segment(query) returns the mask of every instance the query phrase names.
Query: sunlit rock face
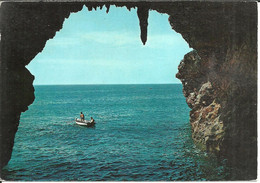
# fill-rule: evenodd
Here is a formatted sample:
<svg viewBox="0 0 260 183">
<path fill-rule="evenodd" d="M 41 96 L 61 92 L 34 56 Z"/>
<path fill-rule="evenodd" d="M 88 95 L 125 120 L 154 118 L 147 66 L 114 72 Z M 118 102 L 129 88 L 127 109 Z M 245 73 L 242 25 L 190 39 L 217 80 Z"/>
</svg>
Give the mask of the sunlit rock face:
<svg viewBox="0 0 260 183">
<path fill-rule="evenodd" d="M 134 8 L 139 8 L 138 15 L 140 21 L 141 39 L 145 44 L 147 32 L 148 9 L 169 14 L 169 22 L 173 29 L 181 34 L 191 47 L 196 50 L 186 55 L 180 65 L 177 76 L 182 81 L 184 94 L 191 109 L 190 116 L 190 121 L 192 128 L 192 137 L 196 143 L 202 144 L 202 148 L 228 158 L 231 166 L 240 168 L 235 170 L 233 179 L 256 179 L 256 108 L 257 86 L 257 57 L 256 52 L 257 14 L 256 3 L 196 2 L 174 2 L 170 3 L 134 2 L 120 3 L 2 3 L 0 9 L 1 39 L 1 67 L 0 71 L 1 77 L 1 117 L 0 128 L 1 132 L 0 139 L 1 146 L 0 153 L 0 160 L 1 168 L 7 164 L 10 159 L 15 135 L 18 127 L 21 112 L 25 112 L 34 99 L 34 90 L 32 83 L 34 78 L 25 67 L 44 47 L 47 40 L 54 37 L 56 32 L 62 28 L 63 21 L 73 12 L 80 11 L 85 4 L 91 10 L 105 6 L 109 12 L 109 6 L 114 4 L 119 7 L 125 6 L 129 9 Z"/>
<path fill-rule="evenodd" d="M 212 83 L 204 77 L 203 68 L 203 64 L 201 60 L 196 51 L 193 51 L 187 54 L 181 62 L 178 68 L 179 72 L 175 75 L 183 82 L 183 92 L 187 102 L 188 106 L 192 109 L 190 112 L 190 121 L 192 128 L 192 136 L 195 142 L 200 144 L 202 148 L 212 151 L 219 152 L 220 150 L 220 146 L 223 140 L 225 129 L 224 131 L 223 121 L 220 120 L 220 111 L 221 105 L 216 102 L 216 90 L 212 87 Z"/>
<path fill-rule="evenodd" d="M 187 9 L 186 14 L 189 18 L 189 21 L 185 20 L 179 13 L 173 14 L 169 18 L 172 28 L 180 32 L 190 45 L 197 50 L 185 55 L 179 66 L 179 71 L 176 76 L 183 82 L 183 92 L 188 105 L 191 109 L 190 114 L 190 121 L 192 128 L 192 136 L 195 143 L 199 145 L 204 149 L 227 158 L 230 165 L 235 169 L 233 173 L 234 179 L 252 179 L 256 178 L 256 171 L 257 127 L 256 129 L 257 119 L 256 113 L 257 107 L 257 78 L 256 33 L 256 22 L 255 5 L 251 3 L 229 3 L 219 4 L 216 6 L 207 5 L 208 14 L 203 18 L 193 12 L 195 7 Z M 222 10 L 226 16 L 222 17 L 217 16 L 216 12 Z M 202 20 L 207 23 L 201 22 Z M 198 26 L 194 25 L 198 23 Z"/>
<path fill-rule="evenodd" d="M 192 128 L 192 136 L 195 142 L 200 144 L 202 148 L 212 151 L 219 152 L 220 150 L 220 146 L 223 140 L 225 131 L 223 123 L 220 119 L 221 112 L 220 111 L 221 105 L 218 103 L 216 98 L 217 94 L 216 90 L 213 87 L 211 81 L 204 77 L 203 64 L 201 59 L 196 51 L 193 51 L 187 54 L 181 62 L 178 68 L 179 72 L 175 75 L 183 82 L 183 92 L 187 102 L 188 106 L 192 109 L 190 112 L 190 121 Z"/>
<path fill-rule="evenodd" d="M 243 51 L 239 50 L 239 58 L 233 53 L 236 61 L 232 59 L 226 60 L 218 74 L 213 77 L 209 74 L 209 63 L 203 61 L 195 50 L 185 55 L 178 68 L 179 72 L 175 76 L 181 80 L 183 87 L 183 91 L 187 104 L 191 108 L 190 115 L 190 122 L 192 129 L 192 137 L 198 146 L 208 151 L 227 158 L 231 166 L 236 169 L 235 175 L 235 179 L 254 179 L 256 175 L 256 166 L 257 132 L 256 122 L 257 120 L 256 111 L 257 104 L 256 97 L 256 64 L 244 63 L 244 57 L 251 58 L 248 54 L 251 50 Z M 240 61 L 243 63 L 237 63 Z"/>
</svg>

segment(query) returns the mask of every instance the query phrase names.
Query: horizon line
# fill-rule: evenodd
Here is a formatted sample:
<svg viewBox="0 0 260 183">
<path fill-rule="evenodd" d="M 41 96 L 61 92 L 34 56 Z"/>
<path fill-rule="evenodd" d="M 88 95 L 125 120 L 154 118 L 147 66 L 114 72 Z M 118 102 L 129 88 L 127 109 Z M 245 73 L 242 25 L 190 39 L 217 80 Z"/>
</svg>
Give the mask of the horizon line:
<svg viewBox="0 0 260 183">
<path fill-rule="evenodd" d="M 73 86 L 88 85 L 163 85 L 178 84 L 183 84 L 181 83 L 132 83 L 134 84 L 128 83 L 130 84 L 126 83 L 127 84 L 122 83 L 124 84 L 33 84 L 33 86 Z"/>
</svg>

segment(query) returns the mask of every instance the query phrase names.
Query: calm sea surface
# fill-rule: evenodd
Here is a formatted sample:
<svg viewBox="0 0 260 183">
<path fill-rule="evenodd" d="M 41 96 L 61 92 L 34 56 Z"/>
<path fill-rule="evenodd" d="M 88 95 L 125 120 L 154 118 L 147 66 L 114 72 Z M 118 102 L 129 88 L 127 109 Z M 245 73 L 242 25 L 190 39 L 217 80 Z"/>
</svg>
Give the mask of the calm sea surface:
<svg viewBox="0 0 260 183">
<path fill-rule="evenodd" d="M 217 162 L 215 157 L 199 150 L 192 142 L 189 121 L 189 110 L 182 92 L 182 84 L 170 85 L 89 85 L 67 86 L 35 86 L 35 93 L 36 99 L 27 112 L 22 114 L 18 131 L 16 135 L 12 158 L 9 163 L 4 169 L 2 178 L 6 180 L 41 181 L 67 181 L 71 180 L 78 181 L 98 180 L 119 181 L 157 181 L 162 180 L 166 181 L 177 180 L 222 180 L 229 176 L 225 161 Z M 96 128 L 89 128 L 76 125 L 73 120 L 77 117 L 82 110 L 88 120 L 91 116 L 96 120 Z"/>
</svg>

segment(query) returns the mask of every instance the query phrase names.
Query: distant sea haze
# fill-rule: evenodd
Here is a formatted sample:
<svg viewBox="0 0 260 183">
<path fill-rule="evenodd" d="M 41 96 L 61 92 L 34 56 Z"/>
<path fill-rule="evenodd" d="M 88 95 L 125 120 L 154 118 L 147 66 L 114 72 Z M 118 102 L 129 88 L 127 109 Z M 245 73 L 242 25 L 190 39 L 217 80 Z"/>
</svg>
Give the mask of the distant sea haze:
<svg viewBox="0 0 260 183">
<path fill-rule="evenodd" d="M 16 136 L 11 162 L 4 168 L 2 176 L 3 180 L 28 181 L 163 181 L 186 180 L 224 180 L 231 174 L 224 161 L 220 163 L 216 161 L 215 157 L 197 149 L 191 138 L 191 130 L 189 122 L 189 110 L 182 92 L 182 84 L 142 84 L 120 85 L 109 84 L 111 85 L 52 85 L 34 86 L 36 99 L 26 112 L 21 115 L 20 125 Z M 77 125 L 74 120 L 81 112 L 85 113 L 85 119 L 95 118 L 96 123 L 95 127 L 89 128 Z"/>
</svg>

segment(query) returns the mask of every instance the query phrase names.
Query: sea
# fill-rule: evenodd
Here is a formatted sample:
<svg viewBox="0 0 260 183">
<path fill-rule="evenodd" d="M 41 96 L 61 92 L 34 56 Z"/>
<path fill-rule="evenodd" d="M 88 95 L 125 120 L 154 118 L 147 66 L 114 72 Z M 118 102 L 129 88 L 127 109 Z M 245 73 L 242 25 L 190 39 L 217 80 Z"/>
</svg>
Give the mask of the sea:
<svg viewBox="0 0 260 183">
<path fill-rule="evenodd" d="M 2 179 L 12 181 L 178 181 L 223 180 L 229 179 L 230 172 L 225 159 L 220 160 L 213 155 L 199 149 L 194 143 L 191 137 L 191 128 L 189 122 L 189 108 L 186 103 L 181 84 L 142 84 L 137 85 L 41 85 L 35 86 L 35 100 L 26 112 L 22 113 L 18 130 L 16 134 L 12 156 L 8 165 L 3 168 Z M 78 126 L 75 122 L 75 118 L 79 118 L 80 112 L 84 113 L 86 119 L 94 118 L 96 122 L 95 127 Z"/>
</svg>

